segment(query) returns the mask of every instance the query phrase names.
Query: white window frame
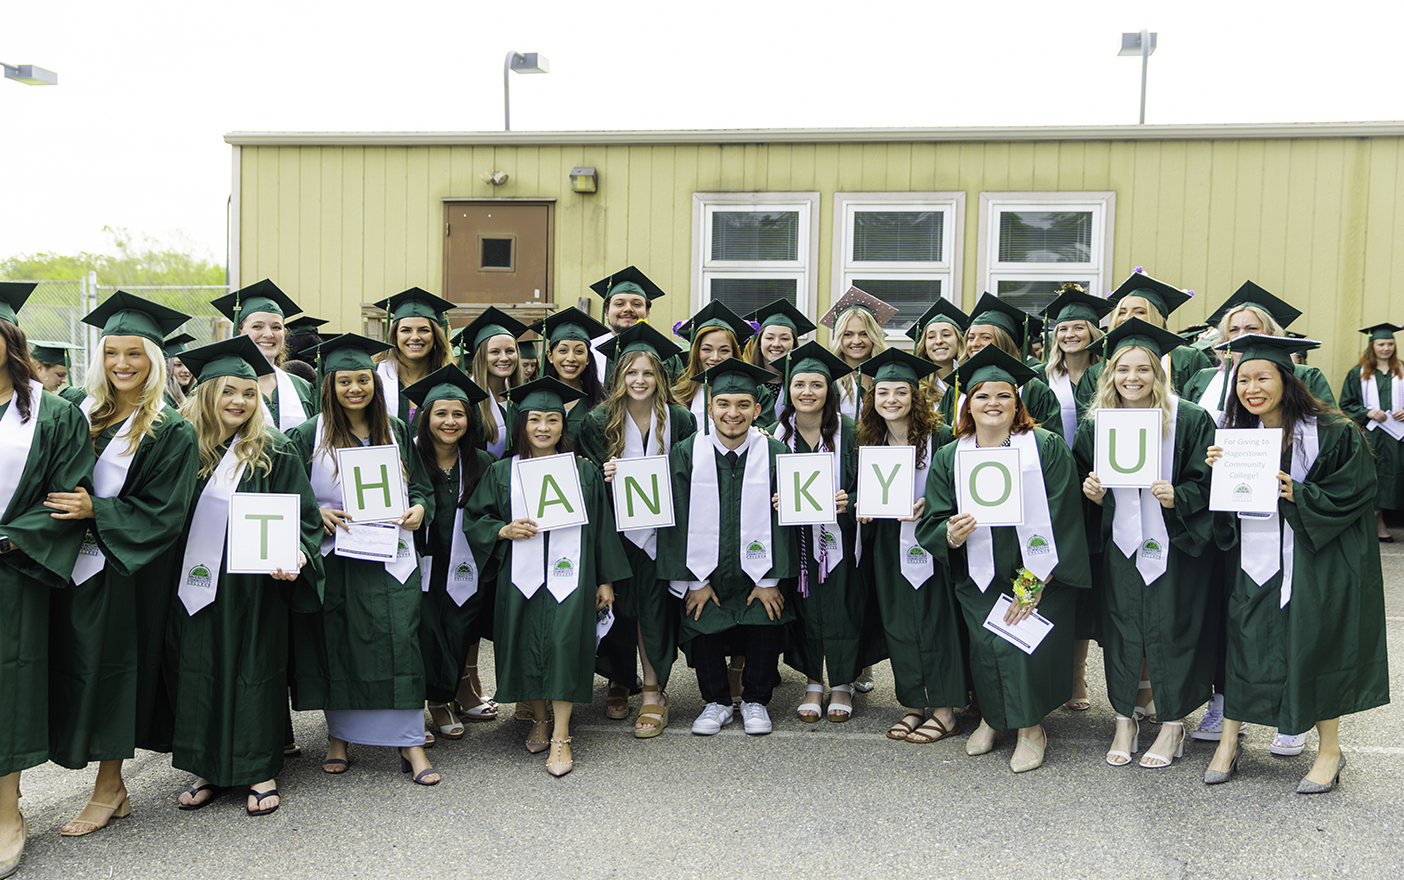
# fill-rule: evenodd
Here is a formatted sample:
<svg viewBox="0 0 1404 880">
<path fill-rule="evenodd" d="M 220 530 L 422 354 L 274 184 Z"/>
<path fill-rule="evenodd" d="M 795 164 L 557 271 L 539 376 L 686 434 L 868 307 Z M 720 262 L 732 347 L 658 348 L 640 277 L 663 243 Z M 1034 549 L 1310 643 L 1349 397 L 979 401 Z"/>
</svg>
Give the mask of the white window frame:
<svg viewBox="0 0 1404 880">
<path fill-rule="evenodd" d="M 997 295 L 999 281 L 1063 281 L 1090 282 L 1088 294 L 1103 296 L 1111 279 L 1115 221 L 1115 192 L 981 192 L 980 197 L 977 274 L 984 284 L 984 290 Z M 1047 211 L 1062 210 L 1087 210 L 1093 212 L 1090 261 L 1083 263 L 1002 263 L 998 261 L 998 213 L 1007 210 Z"/>
<path fill-rule="evenodd" d="M 859 278 L 926 280 L 941 280 L 942 298 L 959 306 L 961 298 L 965 192 L 855 192 L 835 194 L 833 221 L 832 277 L 837 283 L 830 302 L 836 301 Z M 857 261 L 852 259 L 854 215 L 865 208 L 889 211 L 941 211 L 946 215 L 943 223 L 942 262 Z M 888 341 L 910 341 L 903 332 L 887 330 Z"/>
<path fill-rule="evenodd" d="M 692 208 L 692 275 L 691 306 L 693 314 L 710 301 L 710 283 L 714 278 L 796 279 L 796 308 L 815 321 L 819 248 L 817 214 L 820 198 L 817 192 L 719 193 L 693 193 Z M 756 212 L 777 211 L 797 211 L 798 217 L 797 261 L 737 261 L 712 259 L 712 215 L 719 210 Z"/>
</svg>

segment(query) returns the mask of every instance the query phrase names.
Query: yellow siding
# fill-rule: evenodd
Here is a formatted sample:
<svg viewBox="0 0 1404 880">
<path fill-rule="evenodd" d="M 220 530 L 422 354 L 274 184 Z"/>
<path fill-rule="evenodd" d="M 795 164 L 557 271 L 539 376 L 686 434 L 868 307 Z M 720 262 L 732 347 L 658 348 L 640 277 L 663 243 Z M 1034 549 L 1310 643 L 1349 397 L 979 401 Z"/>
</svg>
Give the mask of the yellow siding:
<svg viewBox="0 0 1404 880">
<path fill-rule="evenodd" d="M 667 328 L 688 313 L 692 272 L 692 194 L 696 192 L 820 192 L 822 201 L 812 222 L 818 237 L 818 311 L 825 310 L 835 293 L 832 264 L 835 192 L 963 191 L 966 195 L 961 301 L 969 309 L 985 286 L 978 274 L 979 195 L 986 191 L 1114 191 L 1117 196 L 1110 287 L 1137 266 L 1200 294 L 1170 322 L 1175 327 L 1195 322 L 1244 280 L 1251 279 L 1306 310 L 1296 327 L 1327 342 L 1326 351 L 1313 357 L 1335 387 L 1364 344 L 1354 328 L 1380 320 L 1404 318 L 1404 291 L 1396 292 L 1394 280 L 1404 274 L 1404 157 L 1397 137 L 1239 140 L 936 142 L 528 146 L 242 146 L 239 274 L 244 283 L 272 276 L 312 313 L 330 319 L 337 330 L 355 327 L 359 306 L 413 285 L 438 290 L 443 276 L 443 206 L 444 198 L 555 198 L 554 301 L 572 305 L 592 281 L 621 266 L 637 263 L 671 294 L 656 306 L 654 323 Z M 569 170 L 579 164 L 598 168 L 600 193 L 580 196 L 569 191 Z M 495 188 L 477 178 L 482 171 L 506 171 L 509 182 Z"/>
</svg>

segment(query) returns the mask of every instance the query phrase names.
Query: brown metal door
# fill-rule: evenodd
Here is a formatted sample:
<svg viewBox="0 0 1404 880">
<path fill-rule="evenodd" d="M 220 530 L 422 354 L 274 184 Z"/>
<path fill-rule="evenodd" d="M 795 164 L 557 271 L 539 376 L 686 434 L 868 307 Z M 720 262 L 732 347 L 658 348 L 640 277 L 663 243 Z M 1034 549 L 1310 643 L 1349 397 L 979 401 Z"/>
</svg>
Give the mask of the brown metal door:
<svg viewBox="0 0 1404 880">
<path fill-rule="evenodd" d="M 471 304 L 544 304 L 552 301 L 552 266 L 553 260 L 552 203 L 509 200 L 466 200 L 445 202 L 445 279 L 443 296 L 450 301 Z"/>
</svg>

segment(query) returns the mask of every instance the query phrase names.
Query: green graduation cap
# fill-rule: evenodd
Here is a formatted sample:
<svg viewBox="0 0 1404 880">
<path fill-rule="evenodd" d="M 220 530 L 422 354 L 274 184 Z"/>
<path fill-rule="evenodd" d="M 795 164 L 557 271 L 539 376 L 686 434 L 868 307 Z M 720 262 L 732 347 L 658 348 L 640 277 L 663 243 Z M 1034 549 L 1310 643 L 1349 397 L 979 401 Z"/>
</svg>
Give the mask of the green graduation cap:
<svg viewBox="0 0 1404 880">
<path fill-rule="evenodd" d="M 811 373 L 823 375 L 830 383 L 851 373 L 854 369 L 840 358 L 833 354 L 816 340 L 812 340 L 787 352 L 784 360 L 786 383 L 793 375 Z"/>
<path fill-rule="evenodd" d="M 586 397 L 584 392 L 577 390 L 553 377 L 543 377 L 512 388 L 507 391 L 509 400 L 517 405 L 519 418 L 524 418 L 529 411 L 566 413 L 565 403 Z"/>
<path fill-rule="evenodd" d="M 1053 325 L 1067 321 L 1083 320 L 1096 324 L 1111 310 L 1112 306 L 1107 300 L 1088 294 L 1079 287 L 1073 286 L 1065 286 L 1054 300 L 1043 309 L 1041 314 Z"/>
<path fill-rule="evenodd" d="M 47 364 L 60 364 L 71 369 L 70 351 L 78 346 L 63 342 L 34 340 L 31 344 L 31 355 L 34 360 Z"/>
<path fill-rule="evenodd" d="M 464 402 L 471 415 L 472 407 L 488 399 L 488 393 L 482 389 L 462 370 L 453 364 L 449 364 L 431 373 L 423 379 L 405 388 L 403 393 L 407 396 L 419 407 L 423 407 L 436 400 L 456 400 Z"/>
<path fill-rule="evenodd" d="M 765 368 L 756 366 L 736 357 L 731 357 L 700 374 L 713 396 L 723 394 L 748 394 L 756 397 L 758 386 L 774 378 L 773 374 Z"/>
<path fill-rule="evenodd" d="M 118 290 L 91 312 L 83 318 L 84 323 L 101 328 L 102 337 L 136 335 L 150 340 L 159 348 L 164 347 L 166 335 L 176 330 L 188 320 L 190 316 L 160 304 L 152 302 L 122 290 Z"/>
<path fill-rule="evenodd" d="M 407 317 L 418 317 L 425 318 L 435 323 L 443 324 L 446 320 L 446 312 L 454 307 L 453 303 L 417 287 L 412 287 L 373 304 L 387 311 L 391 323 Z"/>
<path fill-rule="evenodd" d="M 675 329 L 675 334 L 691 342 L 695 340 L 700 330 L 710 327 L 718 327 L 732 331 L 738 345 L 742 344 L 754 334 L 754 330 L 747 321 L 720 301 L 714 299 Z"/>
<path fill-rule="evenodd" d="M 589 346 L 595 338 L 610 332 L 609 328 L 597 321 L 581 310 L 572 306 L 548 316 L 542 320 L 531 325 L 528 329 L 537 331 L 548 340 L 548 345 L 554 346 L 558 342 L 567 340 L 584 342 Z"/>
<path fill-rule="evenodd" d="M 1216 350 L 1226 350 L 1239 354 L 1238 365 L 1253 360 L 1269 360 L 1290 370 L 1294 368 L 1294 363 L 1291 358 L 1292 354 L 1306 352 L 1319 347 L 1321 343 L 1312 339 L 1272 336 L 1261 334 L 1245 334 L 1216 346 Z"/>
<path fill-rule="evenodd" d="M 1284 329 L 1303 314 L 1299 310 L 1250 281 L 1247 281 L 1236 291 L 1206 319 L 1206 323 L 1216 326 L 1231 312 L 1240 306 L 1247 305 L 1255 306 L 1267 312 Z"/>
<path fill-rule="evenodd" d="M 1149 350 L 1158 358 L 1163 356 L 1183 344 L 1183 340 L 1179 335 L 1149 323 L 1139 318 L 1131 317 L 1088 346 L 1089 352 L 1110 358 L 1119 349 L 1129 346 L 1140 346 Z"/>
<path fill-rule="evenodd" d="M 390 350 L 393 346 L 353 333 L 344 333 L 327 339 L 320 344 L 308 350 L 315 353 L 320 367 L 320 374 L 325 376 L 339 370 L 354 371 L 375 369 L 373 355 Z"/>
<path fill-rule="evenodd" d="M 270 279 L 265 279 L 235 291 L 211 302 L 220 312 L 231 319 L 237 329 L 243 317 L 256 312 L 268 312 L 282 317 L 299 314 L 303 310 L 275 284 Z"/>
<path fill-rule="evenodd" d="M 17 314 L 37 286 L 39 282 L 0 282 L 0 318 L 18 326 L 19 322 Z"/>
<path fill-rule="evenodd" d="M 493 336 L 502 335 L 511 336 L 514 340 L 528 331 L 528 327 L 504 311 L 490 306 L 471 322 L 460 330 L 453 336 L 452 341 L 460 347 L 464 357 L 471 357 L 480 346 Z"/>
<path fill-rule="evenodd" d="M 992 345 L 987 345 L 955 370 L 946 379 L 958 393 L 966 393 L 961 389 L 970 389 L 983 382 L 992 381 L 1007 382 L 1019 387 L 1038 376 L 1036 372 L 1002 350 Z"/>
<path fill-rule="evenodd" d="M 642 295 L 648 303 L 665 296 L 664 292 L 641 271 L 631 265 L 610 275 L 590 285 L 590 289 L 597 293 L 607 304 L 612 296 L 617 293 L 636 293 Z"/>
<path fill-rule="evenodd" d="M 1188 293 L 1167 283 L 1153 278 L 1138 267 L 1125 281 L 1108 296 L 1108 301 L 1114 305 L 1127 296 L 1138 296 L 1144 298 L 1158 311 L 1162 318 L 1168 319 L 1169 315 L 1192 297 L 1192 293 Z"/>
<path fill-rule="evenodd" d="M 1368 335 L 1371 341 L 1379 339 L 1393 339 L 1393 334 L 1400 330 L 1404 330 L 1404 326 L 1387 323 L 1380 323 L 1368 327 L 1360 328 L 1359 332 Z"/>
<path fill-rule="evenodd" d="M 661 333 L 645 322 L 640 321 L 634 324 L 621 333 L 596 346 L 596 350 L 605 355 L 608 359 L 616 361 L 623 356 L 636 351 L 647 351 L 662 361 L 681 353 L 682 349 Z"/>
<path fill-rule="evenodd" d="M 290 321 L 285 322 L 285 327 L 289 335 L 295 334 L 318 333 L 320 328 L 330 321 L 306 315 L 302 315 Z"/>
<path fill-rule="evenodd" d="M 183 351 L 179 355 L 182 362 L 196 377 L 197 384 L 215 378 L 229 376 L 250 380 L 273 373 L 273 368 L 251 338 L 243 335 L 238 335 L 228 339 L 219 341 L 200 347 Z"/>
<path fill-rule="evenodd" d="M 185 350 L 188 343 L 195 341 L 195 337 L 191 334 L 182 332 L 165 340 L 162 345 L 163 351 L 167 359 L 180 357 Z"/>
<path fill-rule="evenodd" d="M 905 381 L 915 385 L 924 377 L 937 371 L 937 365 L 930 361 L 922 359 L 900 349 L 889 348 L 869 359 L 860 368 L 863 373 L 872 377 L 874 382 L 887 381 Z"/>
<path fill-rule="evenodd" d="M 781 326 L 789 328 L 796 338 L 817 329 L 816 325 L 812 322 L 799 310 L 785 299 L 777 299 L 747 314 L 745 318 L 749 321 L 758 323 L 761 331 L 768 326 Z"/>
<path fill-rule="evenodd" d="M 997 326 L 1009 334 L 1015 345 L 1022 348 L 1030 335 L 1037 335 L 1042 332 L 1043 324 L 1042 319 L 1031 315 L 992 294 L 985 292 L 977 303 L 968 326 L 983 325 Z"/>
<path fill-rule="evenodd" d="M 518 341 L 517 344 L 520 359 L 527 360 L 534 360 L 538 358 L 537 344 L 537 340 L 529 340 L 527 341 Z"/>
<path fill-rule="evenodd" d="M 906 335 L 914 341 L 920 342 L 925 334 L 927 327 L 934 323 L 946 323 L 956 327 L 963 335 L 968 328 L 970 321 L 970 316 L 965 313 L 952 303 L 942 298 L 935 301 L 916 321 L 907 331 Z"/>
<path fill-rule="evenodd" d="M 1207 323 L 1195 324 L 1177 331 L 1177 335 L 1187 344 L 1194 342 L 1206 331 L 1212 329 L 1211 325 Z"/>
</svg>

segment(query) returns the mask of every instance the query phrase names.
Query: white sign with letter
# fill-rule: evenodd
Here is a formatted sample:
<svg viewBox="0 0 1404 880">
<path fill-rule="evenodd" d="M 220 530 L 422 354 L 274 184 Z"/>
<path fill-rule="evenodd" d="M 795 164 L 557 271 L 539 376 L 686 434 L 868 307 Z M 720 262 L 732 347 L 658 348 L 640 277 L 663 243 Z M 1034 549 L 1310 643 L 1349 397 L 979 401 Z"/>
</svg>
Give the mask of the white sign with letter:
<svg viewBox="0 0 1404 880">
<path fill-rule="evenodd" d="M 1223 449 L 1223 455 L 1212 467 L 1209 506 L 1210 511 L 1269 514 L 1276 513 L 1279 493 L 1278 473 L 1281 469 L 1282 432 L 1280 428 L 1250 428 L 1246 429 L 1216 429 L 1213 443 Z"/>
<path fill-rule="evenodd" d="M 778 521 L 783 526 L 820 525 L 837 523 L 837 517 L 834 480 L 834 455 L 830 453 L 796 453 L 776 456 L 778 493 L 780 503 Z"/>
<path fill-rule="evenodd" d="M 1109 488 L 1148 488 L 1159 478 L 1163 417 L 1161 409 L 1157 408 L 1098 409 L 1095 414 L 1095 455 L 1094 470 L 1103 486 Z"/>
<path fill-rule="evenodd" d="M 959 512 L 972 515 L 978 526 L 1023 526 L 1024 518 L 1019 449 L 1011 447 L 960 449 L 956 454 L 956 480 Z"/>
<path fill-rule="evenodd" d="M 300 496 L 295 494 L 251 493 L 234 492 L 230 495 L 226 555 L 226 571 L 231 574 L 269 574 L 278 569 L 288 572 L 298 572 L 301 529 Z"/>
<path fill-rule="evenodd" d="M 857 516 L 875 519 L 909 519 L 912 515 L 915 474 L 915 446 L 864 446 L 859 448 L 859 474 L 857 488 L 857 502 L 855 510 Z"/>
<path fill-rule="evenodd" d="M 615 473 L 612 482 L 616 527 L 621 532 L 639 529 L 671 527 L 675 524 L 669 458 L 665 455 L 615 459 Z"/>
<path fill-rule="evenodd" d="M 572 526 L 585 525 L 588 521 L 575 453 L 562 453 L 538 458 L 518 459 L 514 466 L 518 477 L 514 482 L 514 492 L 520 487 L 528 518 L 535 522 L 541 533 Z"/>
<path fill-rule="evenodd" d="M 395 445 L 340 448 L 336 450 L 343 508 L 355 523 L 368 523 L 398 520 L 407 510 L 407 495 L 399 449 Z"/>
</svg>

